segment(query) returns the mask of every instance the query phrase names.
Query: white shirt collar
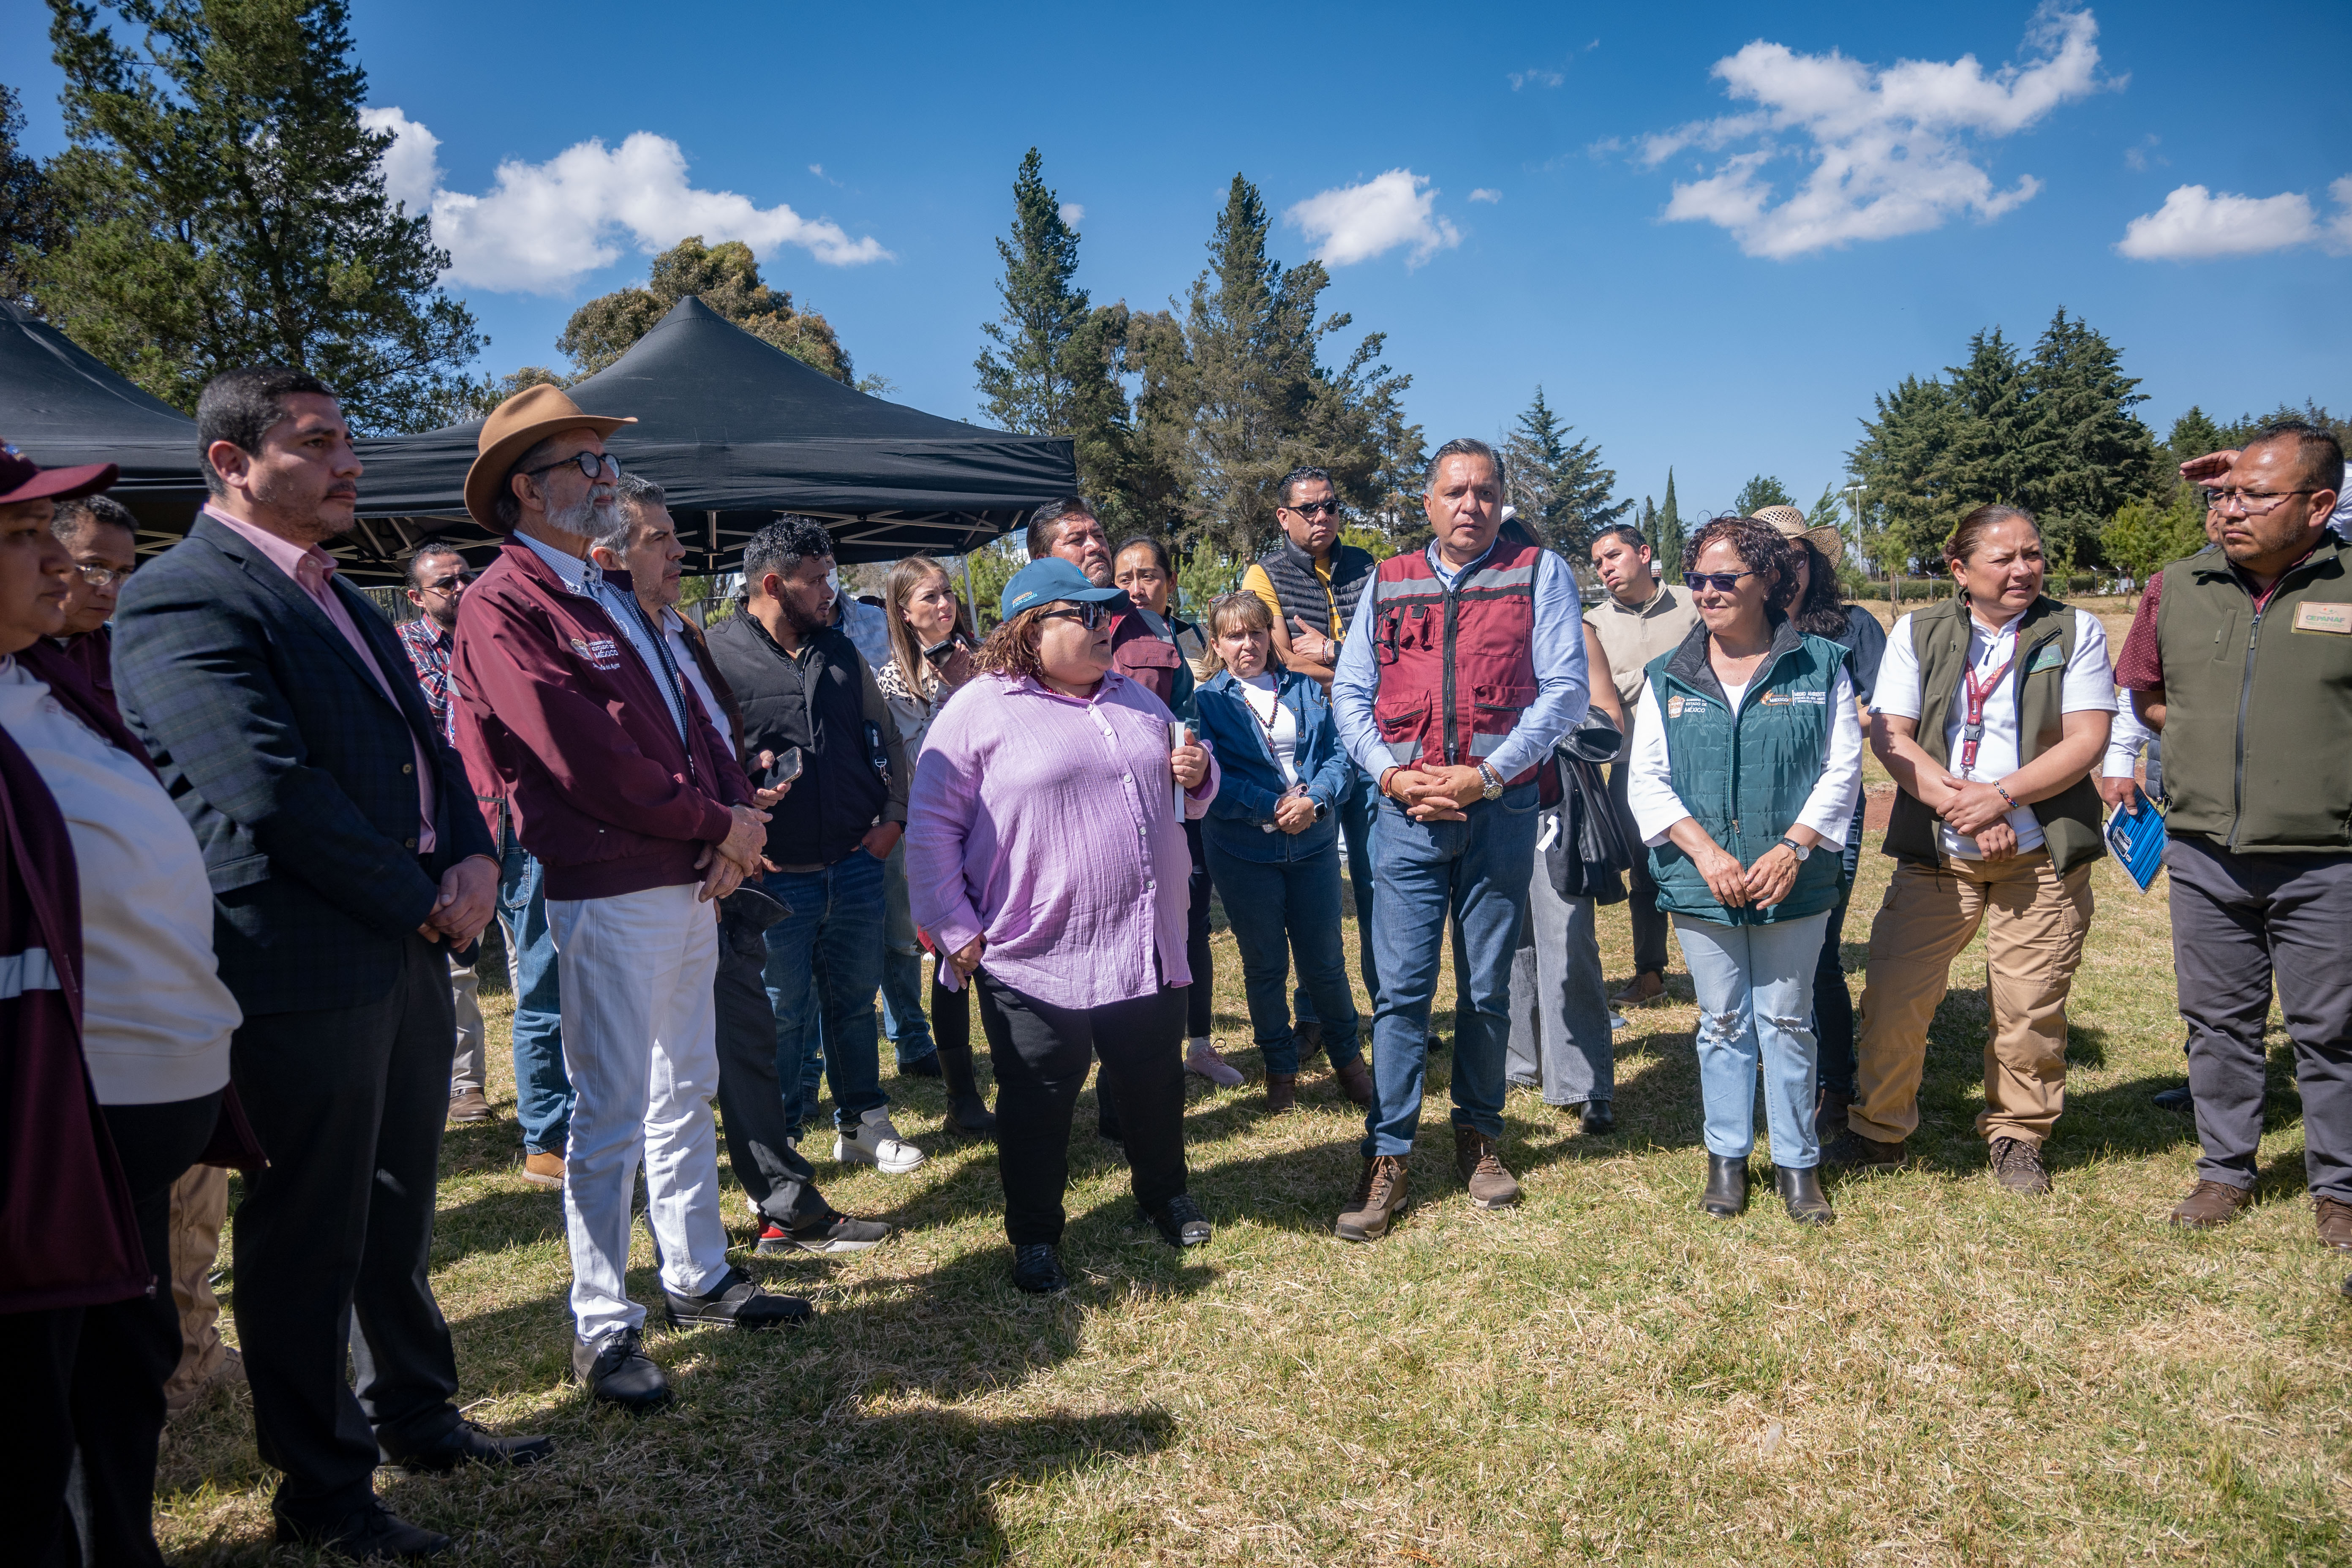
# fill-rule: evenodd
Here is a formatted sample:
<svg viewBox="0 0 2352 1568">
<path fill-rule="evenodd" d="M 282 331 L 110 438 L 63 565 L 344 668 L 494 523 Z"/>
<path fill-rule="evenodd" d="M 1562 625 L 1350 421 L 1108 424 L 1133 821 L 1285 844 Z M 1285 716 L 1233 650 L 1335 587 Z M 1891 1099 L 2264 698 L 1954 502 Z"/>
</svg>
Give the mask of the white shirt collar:
<svg viewBox="0 0 2352 1568">
<path fill-rule="evenodd" d="M 545 562 L 571 592 L 595 598 L 603 573 L 591 563 L 518 530 L 512 536 L 527 545 Z"/>
</svg>

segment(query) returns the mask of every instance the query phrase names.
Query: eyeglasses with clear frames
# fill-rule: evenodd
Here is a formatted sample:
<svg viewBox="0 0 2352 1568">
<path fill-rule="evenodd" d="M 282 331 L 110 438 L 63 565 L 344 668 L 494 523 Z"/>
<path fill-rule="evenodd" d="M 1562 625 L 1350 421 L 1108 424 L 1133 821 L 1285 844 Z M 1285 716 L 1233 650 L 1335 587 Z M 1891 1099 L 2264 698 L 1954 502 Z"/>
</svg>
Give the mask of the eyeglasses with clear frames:
<svg viewBox="0 0 2352 1568">
<path fill-rule="evenodd" d="M 2311 488 L 2269 492 L 2250 491 L 2240 489 L 2210 489 L 2207 491 L 2210 509 L 2219 510 L 2235 510 L 2250 518 L 2266 515 L 2274 510 L 2291 496 L 2315 493 Z"/>
<path fill-rule="evenodd" d="M 127 579 L 133 568 L 117 569 L 102 565 L 78 563 L 75 567 L 85 582 L 92 587 L 102 588 Z"/>
</svg>

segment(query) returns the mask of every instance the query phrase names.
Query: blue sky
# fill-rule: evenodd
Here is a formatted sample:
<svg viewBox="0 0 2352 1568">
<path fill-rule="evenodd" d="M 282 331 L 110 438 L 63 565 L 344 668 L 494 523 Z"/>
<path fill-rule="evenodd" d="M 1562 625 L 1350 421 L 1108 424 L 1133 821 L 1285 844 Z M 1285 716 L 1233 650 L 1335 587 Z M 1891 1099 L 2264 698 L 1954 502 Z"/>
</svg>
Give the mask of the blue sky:
<svg viewBox="0 0 2352 1568">
<path fill-rule="evenodd" d="M 1334 263 L 1328 305 L 1381 332 L 1429 439 L 1496 433 L 1537 385 L 1618 472 L 1621 495 L 1660 494 L 1671 463 L 1685 516 L 1724 507 L 1750 473 L 1777 473 L 1807 503 L 1839 472 L 1874 392 L 1958 361 L 1969 332 L 1997 324 L 2027 345 L 2062 305 L 2120 344 L 2159 434 L 2192 402 L 2219 416 L 2305 399 L 2352 406 L 2352 335 L 2344 312 L 2352 245 L 2352 8 L 2338 5 L 1612 6 L 726 6 L 552 5 L 358 1 L 353 23 L 374 106 L 408 132 L 400 171 L 460 257 L 453 281 L 493 339 L 484 368 L 557 362 L 551 342 L 578 301 L 644 277 L 648 253 L 694 229 L 753 237 L 767 278 L 831 320 L 861 371 L 888 376 L 896 398 L 952 417 L 977 416 L 972 373 L 1019 157 L 1034 142 L 1062 200 L 1083 209 L 1082 281 L 1097 299 L 1154 309 L 1187 290 L 1232 174 L 1246 174 L 1280 215 L 1275 253 L 1292 263 L 1321 249 Z M 43 5 L 0 0 L 0 78 L 26 93 L 32 151 L 59 144 Z"/>
</svg>

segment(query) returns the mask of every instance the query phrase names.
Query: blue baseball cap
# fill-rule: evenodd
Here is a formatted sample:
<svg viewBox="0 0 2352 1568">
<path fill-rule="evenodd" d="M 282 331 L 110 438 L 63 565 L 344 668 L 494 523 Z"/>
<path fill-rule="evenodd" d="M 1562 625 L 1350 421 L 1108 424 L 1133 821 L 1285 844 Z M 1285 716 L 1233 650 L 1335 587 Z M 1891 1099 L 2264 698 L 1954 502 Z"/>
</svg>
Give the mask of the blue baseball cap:
<svg viewBox="0 0 2352 1568">
<path fill-rule="evenodd" d="M 1008 622 L 1025 609 L 1057 601 L 1102 602 L 1121 596 L 1124 591 L 1115 586 L 1096 587 L 1077 566 L 1059 557 L 1049 556 L 1033 562 L 1015 574 L 1005 585 L 1000 599 L 1000 618 Z"/>
</svg>

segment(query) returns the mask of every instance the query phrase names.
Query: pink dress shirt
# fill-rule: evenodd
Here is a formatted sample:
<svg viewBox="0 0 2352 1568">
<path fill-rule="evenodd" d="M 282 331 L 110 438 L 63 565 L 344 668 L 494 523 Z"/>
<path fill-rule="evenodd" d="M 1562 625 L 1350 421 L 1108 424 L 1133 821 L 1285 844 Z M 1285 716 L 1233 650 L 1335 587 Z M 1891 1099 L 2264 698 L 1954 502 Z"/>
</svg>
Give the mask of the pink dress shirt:
<svg viewBox="0 0 2352 1568">
<path fill-rule="evenodd" d="M 336 568 L 333 559 L 316 546 L 302 546 L 239 520 L 208 504 L 203 513 L 250 542 L 290 578 L 318 605 L 359 656 L 396 710 L 399 703 L 389 680 L 344 605 L 328 584 Z M 419 798 L 420 827 L 415 852 L 428 855 L 436 847 L 436 775 L 429 757 L 412 728 L 411 734 Z"/>
<path fill-rule="evenodd" d="M 958 690 L 930 725 L 910 789 L 906 866 L 914 920 L 944 955 L 986 934 L 983 967 L 1003 984 L 1052 1005 L 1088 1009 L 1191 983 L 1185 954 L 1191 858 L 1185 835 L 1174 814 L 1166 706 L 1142 686 L 1112 670 L 1088 700 L 1064 696 L 1029 679 L 982 675 Z M 1187 819 L 1204 816 L 1220 783 L 1213 755 L 1206 779 L 1184 798 Z M 942 963 L 941 983 L 955 987 L 954 971 Z"/>
</svg>

